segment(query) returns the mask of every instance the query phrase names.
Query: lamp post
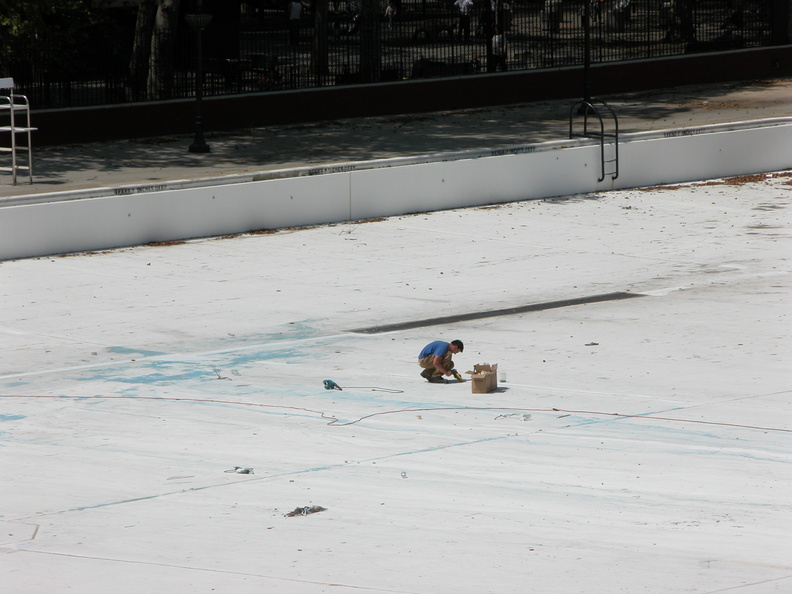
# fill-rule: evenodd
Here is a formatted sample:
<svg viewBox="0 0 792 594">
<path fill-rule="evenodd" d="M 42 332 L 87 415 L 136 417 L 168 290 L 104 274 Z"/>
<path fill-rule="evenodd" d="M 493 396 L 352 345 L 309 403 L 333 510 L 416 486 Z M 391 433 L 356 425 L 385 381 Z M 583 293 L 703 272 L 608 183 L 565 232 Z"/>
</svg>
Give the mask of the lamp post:
<svg viewBox="0 0 792 594">
<path fill-rule="evenodd" d="M 584 57 L 583 80 L 583 100 L 578 109 L 578 114 L 583 115 L 590 113 L 591 105 L 591 86 L 590 77 L 591 55 L 591 0 L 584 0 L 584 7 L 581 15 L 584 34 Z"/>
<path fill-rule="evenodd" d="M 206 153 L 211 151 L 210 147 L 206 142 L 203 135 L 202 114 L 203 63 L 202 48 L 202 39 L 203 31 L 208 25 L 212 19 L 212 14 L 201 13 L 202 7 L 202 0 L 197 0 L 196 13 L 188 14 L 185 17 L 187 24 L 196 31 L 196 54 L 197 56 L 195 94 L 196 99 L 195 136 L 193 142 L 189 147 L 189 152 L 200 153 Z"/>
<path fill-rule="evenodd" d="M 583 22 L 584 34 L 584 73 L 583 100 L 589 104 L 591 101 L 591 87 L 590 78 L 591 56 L 591 0 L 584 0 Z"/>
</svg>

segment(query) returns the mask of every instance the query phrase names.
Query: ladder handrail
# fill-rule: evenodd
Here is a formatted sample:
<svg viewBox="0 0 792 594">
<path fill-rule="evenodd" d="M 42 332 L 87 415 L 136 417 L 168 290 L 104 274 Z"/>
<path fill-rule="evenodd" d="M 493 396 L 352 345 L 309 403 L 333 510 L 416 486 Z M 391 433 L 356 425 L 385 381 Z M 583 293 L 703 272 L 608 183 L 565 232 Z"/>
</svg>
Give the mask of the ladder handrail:
<svg viewBox="0 0 792 594">
<path fill-rule="evenodd" d="M 27 96 L 14 93 L 14 82 L 12 78 L 0 78 L 0 90 L 6 90 L 9 94 L 0 96 L 0 116 L 7 114 L 8 118 L 7 126 L 4 121 L 0 123 L 0 133 L 9 133 L 9 147 L 0 145 L 0 152 L 10 153 L 10 167 L 0 166 L 1 171 L 10 171 L 12 175 L 12 183 L 16 185 L 19 170 L 27 170 L 29 182 L 33 184 L 32 171 L 32 145 L 31 132 L 38 130 L 31 125 L 30 103 Z M 17 153 L 21 147 L 27 153 L 27 165 L 19 165 Z M 22 134 L 26 136 L 26 144 L 20 145 L 17 141 L 17 134 Z M 17 124 L 17 114 L 23 115 L 24 124 Z"/>
<path fill-rule="evenodd" d="M 618 135 L 619 137 L 618 119 L 614 111 L 610 105 L 602 100 L 593 98 L 588 101 L 584 100 L 575 103 L 570 107 L 569 126 L 569 138 L 573 138 L 573 118 L 575 110 L 582 111 L 584 117 L 583 122 L 583 133 L 578 135 L 583 137 L 600 139 L 601 176 L 598 180 L 599 182 L 603 181 L 606 175 L 605 168 L 605 137 L 613 137 L 614 143 L 615 158 L 612 160 L 615 164 L 615 170 L 612 174 L 612 179 L 616 179 L 619 174 Z M 594 102 L 602 105 L 607 109 L 614 123 L 614 132 L 611 134 L 606 134 L 603 118 L 600 112 L 594 104 Z M 588 125 L 588 117 L 590 112 L 596 116 L 600 125 L 600 129 L 599 133 L 593 132 L 589 132 Z"/>
</svg>

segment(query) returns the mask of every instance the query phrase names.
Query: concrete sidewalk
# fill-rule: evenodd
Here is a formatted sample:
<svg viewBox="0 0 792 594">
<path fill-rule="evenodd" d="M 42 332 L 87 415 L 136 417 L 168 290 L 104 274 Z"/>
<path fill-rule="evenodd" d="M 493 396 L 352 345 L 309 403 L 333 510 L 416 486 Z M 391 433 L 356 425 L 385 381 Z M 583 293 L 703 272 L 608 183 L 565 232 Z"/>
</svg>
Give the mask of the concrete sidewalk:
<svg viewBox="0 0 792 594">
<path fill-rule="evenodd" d="M 205 124 L 211 152 L 207 154 L 188 153 L 191 137 L 166 137 L 81 145 L 36 148 L 34 139 L 34 184 L 11 185 L 10 175 L 0 178 L 0 197 L 34 194 L 228 175 L 312 165 L 495 147 L 568 138 L 570 107 L 576 99 L 565 101 L 549 101 L 470 110 L 347 120 L 241 130 L 233 133 L 211 133 L 211 121 Z M 696 126 L 717 123 L 792 116 L 792 78 L 766 81 L 704 85 L 603 98 L 615 109 L 622 133 Z"/>
</svg>

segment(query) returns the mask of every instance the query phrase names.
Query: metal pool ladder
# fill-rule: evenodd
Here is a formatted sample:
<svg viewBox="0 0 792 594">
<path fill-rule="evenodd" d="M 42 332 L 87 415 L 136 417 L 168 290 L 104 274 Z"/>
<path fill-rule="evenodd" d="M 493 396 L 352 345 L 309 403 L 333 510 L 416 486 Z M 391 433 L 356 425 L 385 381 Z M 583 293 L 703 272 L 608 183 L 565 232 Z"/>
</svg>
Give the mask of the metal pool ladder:
<svg viewBox="0 0 792 594">
<path fill-rule="evenodd" d="M 619 136 L 618 119 L 613 109 L 605 101 L 597 99 L 590 99 L 576 102 L 570 107 L 569 124 L 569 138 L 579 137 L 599 139 L 600 147 L 601 175 L 597 181 L 602 182 L 608 174 L 615 180 L 619 174 L 619 156 L 618 152 Z M 601 105 L 607 111 L 613 123 L 613 132 L 606 132 L 602 113 L 595 104 Z M 573 127 L 575 115 L 583 115 L 583 132 L 576 132 Z M 599 130 L 591 130 L 589 126 L 589 116 L 595 116 L 599 123 Z"/>
</svg>

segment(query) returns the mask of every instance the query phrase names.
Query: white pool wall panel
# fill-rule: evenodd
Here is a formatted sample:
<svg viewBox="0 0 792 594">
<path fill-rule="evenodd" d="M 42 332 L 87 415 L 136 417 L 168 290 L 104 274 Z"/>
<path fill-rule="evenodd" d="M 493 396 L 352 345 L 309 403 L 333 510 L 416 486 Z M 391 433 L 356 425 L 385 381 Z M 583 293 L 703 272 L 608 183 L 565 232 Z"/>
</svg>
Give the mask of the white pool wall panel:
<svg viewBox="0 0 792 594">
<path fill-rule="evenodd" d="M 599 182 L 602 170 L 600 144 L 583 138 L 501 149 L 418 156 L 310 169 L 304 168 L 211 180 L 171 182 L 156 187 L 104 188 L 56 194 L 15 197 L 0 202 L 0 259 L 23 258 L 234 234 L 257 230 L 334 223 L 405 214 L 719 178 L 792 168 L 792 117 L 694 128 L 622 135 L 619 145 L 619 176 L 615 179 L 609 174 Z M 606 159 L 613 158 L 613 144 L 605 146 Z"/>
</svg>

